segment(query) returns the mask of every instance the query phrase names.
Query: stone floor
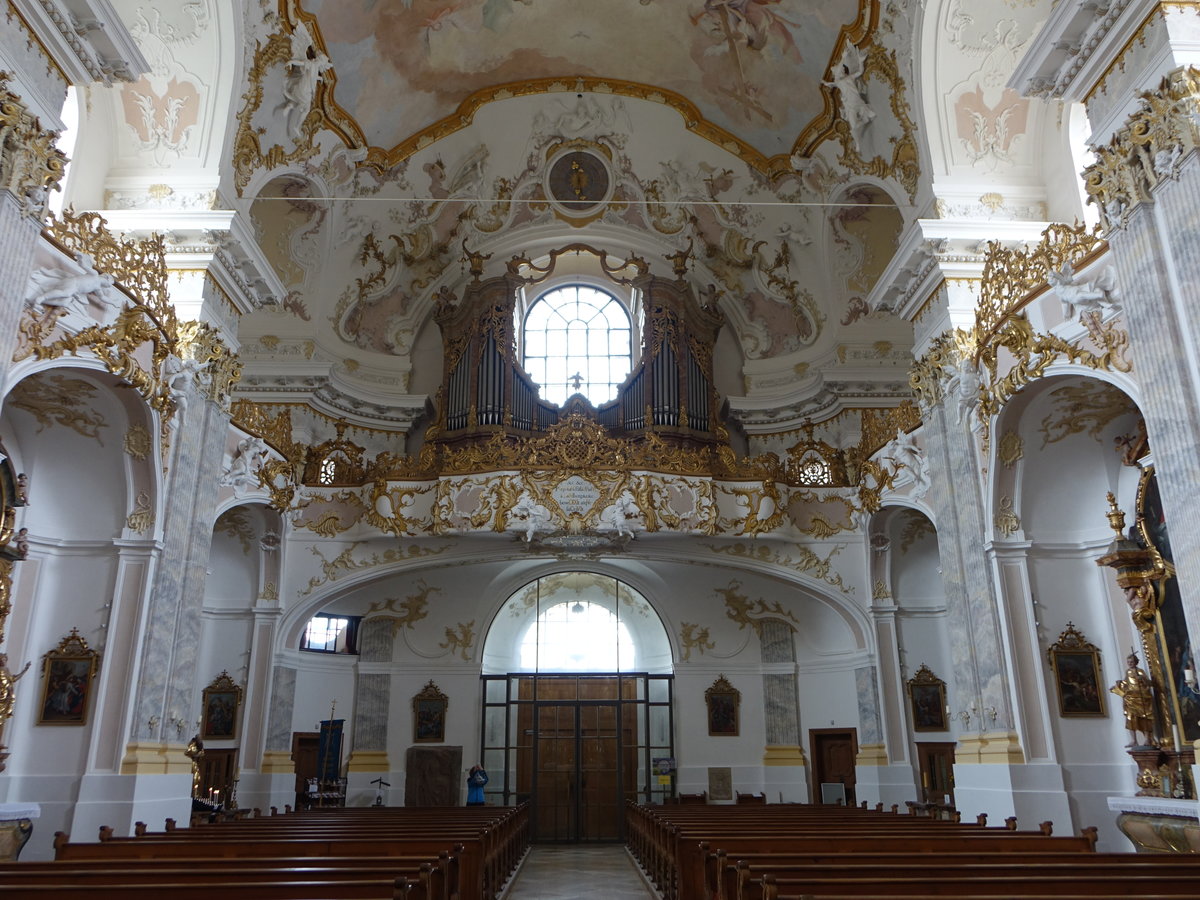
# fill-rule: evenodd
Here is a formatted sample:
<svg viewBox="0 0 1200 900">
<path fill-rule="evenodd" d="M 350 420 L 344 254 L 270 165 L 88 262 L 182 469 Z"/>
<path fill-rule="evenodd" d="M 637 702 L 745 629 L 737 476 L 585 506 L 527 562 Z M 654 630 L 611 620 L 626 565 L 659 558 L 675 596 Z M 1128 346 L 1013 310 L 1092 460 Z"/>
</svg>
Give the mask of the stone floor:
<svg viewBox="0 0 1200 900">
<path fill-rule="evenodd" d="M 589 898 L 608 900 L 656 900 L 657 895 L 648 888 L 623 846 L 618 844 L 586 844 L 582 845 L 538 845 L 533 847 L 503 900 L 583 900 Z"/>
</svg>

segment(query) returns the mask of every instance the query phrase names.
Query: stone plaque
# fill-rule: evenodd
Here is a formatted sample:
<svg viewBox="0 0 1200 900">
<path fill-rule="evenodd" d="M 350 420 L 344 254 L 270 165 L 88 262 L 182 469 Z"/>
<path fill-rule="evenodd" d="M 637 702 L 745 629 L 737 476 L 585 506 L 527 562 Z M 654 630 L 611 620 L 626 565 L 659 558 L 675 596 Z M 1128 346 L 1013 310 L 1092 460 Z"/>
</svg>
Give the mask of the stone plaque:
<svg viewBox="0 0 1200 900">
<path fill-rule="evenodd" d="M 580 476 L 572 476 L 559 483 L 553 490 L 551 494 L 565 515 L 569 516 L 575 514 L 586 517 L 600 497 L 600 490 L 588 480 Z"/>
</svg>

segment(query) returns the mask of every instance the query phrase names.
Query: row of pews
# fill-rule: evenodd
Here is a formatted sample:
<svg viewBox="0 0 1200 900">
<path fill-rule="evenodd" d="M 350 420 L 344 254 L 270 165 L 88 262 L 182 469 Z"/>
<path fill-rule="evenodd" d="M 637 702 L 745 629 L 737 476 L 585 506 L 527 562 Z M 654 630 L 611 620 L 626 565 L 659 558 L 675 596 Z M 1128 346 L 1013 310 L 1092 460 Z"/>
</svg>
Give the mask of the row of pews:
<svg viewBox="0 0 1200 900">
<path fill-rule="evenodd" d="M 987 827 L 985 816 L 970 824 L 876 809 L 783 804 L 758 806 L 636 805 L 627 806 L 627 847 L 666 900 L 825 900 L 829 898 L 929 900 L 948 897 L 987 900 L 1100 900 L 1135 897 L 1145 900 L 1200 896 L 1200 856 L 1096 853 L 1096 829 L 1087 828 L 1081 836 L 1054 836 L 1049 822 L 1032 831 L 1019 831 L 1013 818 L 1002 827 Z"/>
<path fill-rule="evenodd" d="M 55 836 L 55 861 L 0 863 L 0 894 L 17 898 L 132 898 L 165 898 L 169 900 L 260 898 L 264 900 L 302 900 L 306 898 L 373 898 L 377 900 L 496 900 L 530 844 L 528 804 L 517 807 L 411 808 L 324 808 L 175 829 L 152 834 L 139 822 L 134 837 L 113 837 L 111 829 L 102 828 L 99 842 L 77 843 L 61 832 Z"/>
</svg>

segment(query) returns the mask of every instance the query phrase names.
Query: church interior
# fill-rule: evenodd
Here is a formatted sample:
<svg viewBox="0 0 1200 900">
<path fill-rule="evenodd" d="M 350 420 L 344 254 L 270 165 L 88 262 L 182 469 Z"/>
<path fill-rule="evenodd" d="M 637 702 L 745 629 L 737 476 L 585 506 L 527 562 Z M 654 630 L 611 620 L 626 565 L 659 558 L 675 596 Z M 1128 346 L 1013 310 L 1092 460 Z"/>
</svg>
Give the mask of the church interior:
<svg viewBox="0 0 1200 900">
<path fill-rule="evenodd" d="M 5 0 L 0 56 L 0 841 L 30 861 L 53 859 L 56 831 L 81 840 L 274 808 L 464 806 L 472 767 L 486 770 L 485 807 L 528 805 L 534 842 L 626 841 L 628 801 L 847 805 L 1053 826 L 1057 835 L 1095 826 L 1099 851 L 1200 851 L 1200 694 L 1191 647 L 1200 631 L 1200 301 L 1200 6 L 1152 0 L 615 0 L 587 5 L 560 0 Z"/>
</svg>

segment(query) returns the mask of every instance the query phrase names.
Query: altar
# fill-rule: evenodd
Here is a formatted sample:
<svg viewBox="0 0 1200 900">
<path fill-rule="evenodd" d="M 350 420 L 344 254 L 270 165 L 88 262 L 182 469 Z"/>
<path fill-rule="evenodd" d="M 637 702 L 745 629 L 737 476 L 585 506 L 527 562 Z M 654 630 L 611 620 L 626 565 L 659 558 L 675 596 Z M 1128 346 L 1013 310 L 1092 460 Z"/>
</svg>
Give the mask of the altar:
<svg viewBox="0 0 1200 900">
<path fill-rule="evenodd" d="M 33 830 L 32 820 L 40 817 L 40 806 L 35 803 L 0 803 L 0 861 L 16 861 L 22 849 L 27 842 Z"/>
<path fill-rule="evenodd" d="M 1196 800 L 1159 797 L 1120 796 L 1108 798 L 1108 809 L 1118 813 L 1117 826 L 1134 845 L 1138 853 L 1200 853 L 1200 804 Z"/>
</svg>

